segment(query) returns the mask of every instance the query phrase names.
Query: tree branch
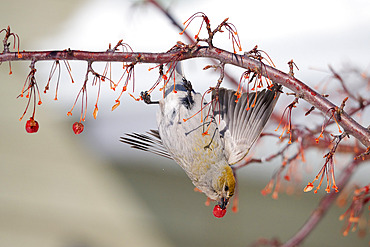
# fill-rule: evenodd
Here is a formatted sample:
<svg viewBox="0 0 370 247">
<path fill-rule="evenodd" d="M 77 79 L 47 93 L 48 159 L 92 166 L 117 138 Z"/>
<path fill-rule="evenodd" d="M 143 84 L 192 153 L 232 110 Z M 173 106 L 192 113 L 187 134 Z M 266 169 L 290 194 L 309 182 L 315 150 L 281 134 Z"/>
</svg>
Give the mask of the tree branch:
<svg viewBox="0 0 370 247">
<path fill-rule="evenodd" d="M 201 57 L 218 59 L 221 63 L 234 65 L 252 71 L 258 71 L 267 78 L 288 88 L 297 94 L 297 96 L 310 103 L 326 115 L 330 115 L 334 109 L 339 108 L 328 100 L 299 80 L 288 74 L 278 70 L 259 61 L 246 56 L 233 53 L 217 48 L 213 48 L 196 45 L 181 45 L 183 46 L 173 48 L 169 52 L 161 53 L 127 52 L 114 52 L 110 51 L 102 52 L 94 52 L 75 50 L 51 51 L 21 52 L 7 52 L 0 54 L 0 62 L 8 61 L 31 60 L 37 61 L 58 60 L 81 60 L 95 62 L 124 62 L 147 63 L 165 63 Z M 334 114 L 337 121 L 347 133 L 353 136 L 357 139 L 366 147 L 370 147 L 370 130 L 365 128 L 355 121 L 353 118 L 344 112 Z"/>
<path fill-rule="evenodd" d="M 338 193 L 329 193 L 324 197 L 322 198 L 319 204 L 309 217 L 308 219 L 298 232 L 289 240 L 284 244 L 280 247 L 290 247 L 297 246 L 307 237 L 320 221 L 329 209 L 338 195 Z M 343 188 L 347 183 L 360 162 L 357 160 L 353 160 L 342 172 L 337 184 L 339 187 Z"/>
</svg>

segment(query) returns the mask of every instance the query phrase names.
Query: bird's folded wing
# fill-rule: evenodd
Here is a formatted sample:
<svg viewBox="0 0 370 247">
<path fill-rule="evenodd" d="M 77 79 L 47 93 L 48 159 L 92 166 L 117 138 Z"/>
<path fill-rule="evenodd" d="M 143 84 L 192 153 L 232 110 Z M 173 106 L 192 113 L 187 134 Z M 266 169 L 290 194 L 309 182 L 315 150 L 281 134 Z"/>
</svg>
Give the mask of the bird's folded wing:
<svg viewBox="0 0 370 247">
<path fill-rule="evenodd" d="M 133 148 L 134 148 L 145 151 L 171 159 L 173 158 L 171 156 L 163 145 L 158 130 L 149 130 L 151 131 L 146 133 L 149 135 L 143 134 L 133 133 L 127 134 L 126 133 L 124 137 L 121 137 L 120 141 L 129 145 Z"/>
<path fill-rule="evenodd" d="M 235 94 L 235 91 L 222 88 L 218 89 L 218 101 L 214 100 L 216 96 L 216 90 L 213 90 L 212 95 L 213 102 L 212 105 L 214 118 L 219 127 L 220 134 L 223 139 L 225 147 L 225 152 L 230 165 L 237 163 L 246 156 L 254 142 L 257 140 L 270 116 L 280 94 L 280 86 L 275 85 L 270 89 L 266 89 L 257 93 L 253 92 L 248 94 L 244 92 L 238 100 Z"/>
</svg>

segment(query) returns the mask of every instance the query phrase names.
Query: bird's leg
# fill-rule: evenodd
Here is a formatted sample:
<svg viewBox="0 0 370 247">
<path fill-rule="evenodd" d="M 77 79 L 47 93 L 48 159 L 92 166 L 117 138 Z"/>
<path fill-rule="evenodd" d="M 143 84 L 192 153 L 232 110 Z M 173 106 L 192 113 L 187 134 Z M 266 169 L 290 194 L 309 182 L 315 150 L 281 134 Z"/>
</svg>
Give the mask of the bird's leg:
<svg viewBox="0 0 370 247">
<path fill-rule="evenodd" d="M 141 91 L 141 97 L 146 104 L 159 104 L 159 101 L 151 101 L 151 98 L 147 91 L 143 91 L 142 93 Z"/>
</svg>

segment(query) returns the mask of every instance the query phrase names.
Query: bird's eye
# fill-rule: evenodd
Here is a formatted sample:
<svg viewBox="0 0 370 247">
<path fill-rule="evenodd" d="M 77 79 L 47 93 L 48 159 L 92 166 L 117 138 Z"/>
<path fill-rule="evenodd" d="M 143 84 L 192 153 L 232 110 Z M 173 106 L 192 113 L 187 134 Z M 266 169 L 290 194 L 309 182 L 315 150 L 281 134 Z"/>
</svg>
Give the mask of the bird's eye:
<svg viewBox="0 0 370 247">
<path fill-rule="evenodd" d="M 224 190 L 227 191 L 229 190 L 229 188 L 226 184 Z"/>
</svg>

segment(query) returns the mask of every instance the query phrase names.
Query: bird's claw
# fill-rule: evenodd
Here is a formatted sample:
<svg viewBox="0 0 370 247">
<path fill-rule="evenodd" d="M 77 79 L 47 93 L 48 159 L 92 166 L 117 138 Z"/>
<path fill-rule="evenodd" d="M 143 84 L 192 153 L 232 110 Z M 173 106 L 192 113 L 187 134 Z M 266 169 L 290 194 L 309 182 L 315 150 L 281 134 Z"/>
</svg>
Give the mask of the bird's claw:
<svg viewBox="0 0 370 247">
<path fill-rule="evenodd" d="M 160 102 L 156 101 L 151 101 L 151 98 L 149 94 L 148 95 L 148 91 L 145 91 L 141 92 L 141 97 L 146 104 L 157 104 Z"/>
</svg>

